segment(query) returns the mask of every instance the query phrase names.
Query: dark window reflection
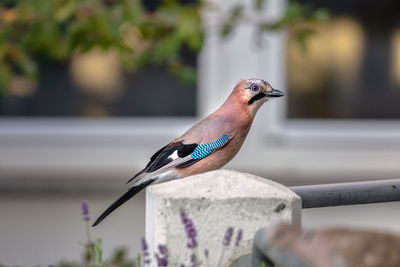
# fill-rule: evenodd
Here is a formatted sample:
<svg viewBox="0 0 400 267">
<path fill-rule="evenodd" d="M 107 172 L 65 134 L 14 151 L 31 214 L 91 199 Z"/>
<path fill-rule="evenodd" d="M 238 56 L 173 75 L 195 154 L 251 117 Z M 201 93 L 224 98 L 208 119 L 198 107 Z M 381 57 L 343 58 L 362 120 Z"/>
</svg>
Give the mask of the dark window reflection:
<svg viewBox="0 0 400 267">
<path fill-rule="evenodd" d="M 69 62 L 64 64 L 42 62 L 40 79 L 36 85 L 27 79 L 17 78 L 12 81 L 9 88 L 4 92 L 0 92 L 0 115 L 5 116 L 98 116 L 102 117 L 111 116 L 196 116 L 196 94 L 195 85 L 181 82 L 177 77 L 163 68 L 150 68 L 133 73 L 128 73 L 122 69 L 115 55 L 111 52 L 94 51 L 87 54 L 73 57 Z M 184 61 L 192 66 L 196 66 L 196 54 L 184 52 Z"/>
<path fill-rule="evenodd" d="M 304 56 L 291 37 L 289 38 L 287 63 L 289 95 L 288 113 L 290 118 L 357 118 L 376 119 L 385 118 L 389 119 L 400 118 L 400 2 L 395 0 L 377 1 L 370 0 L 338 1 L 299 1 L 311 3 L 317 7 L 323 6 L 330 9 L 332 13 L 332 21 L 326 25 L 318 26 L 318 34 L 311 38 L 309 45 L 309 51 Z"/>
</svg>

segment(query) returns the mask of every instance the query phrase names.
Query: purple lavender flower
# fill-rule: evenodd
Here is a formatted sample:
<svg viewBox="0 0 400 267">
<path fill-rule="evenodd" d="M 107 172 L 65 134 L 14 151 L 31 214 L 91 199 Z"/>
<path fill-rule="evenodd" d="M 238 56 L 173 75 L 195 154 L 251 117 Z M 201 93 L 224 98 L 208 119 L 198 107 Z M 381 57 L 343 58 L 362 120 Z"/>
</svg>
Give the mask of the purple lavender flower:
<svg viewBox="0 0 400 267">
<path fill-rule="evenodd" d="M 181 219 L 182 223 L 184 226 L 189 242 L 187 243 L 187 247 L 190 248 L 196 248 L 197 246 L 197 239 L 196 241 L 197 232 L 193 223 L 192 219 L 189 218 L 184 210 L 184 209 L 181 208 L 180 211 Z"/>
<path fill-rule="evenodd" d="M 148 256 L 149 255 L 147 242 L 146 241 L 144 237 L 142 237 L 141 242 L 143 255 L 146 256 Z"/>
<path fill-rule="evenodd" d="M 158 247 L 158 249 L 160 253 L 161 254 L 165 256 L 168 255 L 168 250 L 166 246 L 160 244 Z"/>
<path fill-rule="evenodd" d="M 142 246 L 142 250 L 143 256 L 144 264 L 149 264 L 151 263 L 151 259 L 149 258 L 149 254 L 148 247 L 147 243 L 144 237 L 142 237 L 141 242 Z"/>
<path fill-rule="evenodd" d="M 239 246 L 240 242 L 242 239 L 243 234 L 243 230 L 241 229 L 239 229 L 236 237 L 235 246 Z"/>
<path fill-rule="evenodd" d="M 162 267 L 168 266 L 168 250 L 166 246 L 160 244 L 158 247 L 158 248 L 160 255 L 157 253 L 155 253 L 155 255 L 157 262 L 157 266 L 159 267 L 163 266 Z"/>
<path fill-rule="evenodd" d="M 88 204 L 86 200 L 82 200 L 81 202 L 81 206 L 83 218 L 84 221 L 89 221 L 90 219 L 89 215 L 89 211 Z"/>
<path fill-rule="evenodd" d="M 233 232 L 234 231 L 233 227 L 228 227 L 224 237 L 223 242 L 222 242 L 224 246 L 229 246 L 232 238 Z"/>
<path fill-rule="evenodd" d="M 159 256 L 158 253 L 155 253 L 155 255 L 157 262 L 157 266 L 159 267 L 163 267 L 168 266 L 168 264 L 167 259 Z"/>
</svg>

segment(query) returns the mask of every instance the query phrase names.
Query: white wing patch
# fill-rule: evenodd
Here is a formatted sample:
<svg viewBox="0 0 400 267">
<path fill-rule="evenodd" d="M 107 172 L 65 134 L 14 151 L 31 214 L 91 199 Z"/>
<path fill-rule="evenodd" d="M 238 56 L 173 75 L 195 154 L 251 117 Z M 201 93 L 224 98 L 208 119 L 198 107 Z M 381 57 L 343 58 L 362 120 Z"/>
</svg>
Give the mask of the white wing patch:
<svg viewBox="0 0 400 267">
<path fill-rule="evenodd" d="M 175 160 L 179 158 L 177 149 L 176 151 L 175 151 L 167 158 L 173 159 L 171 160 Z"/>
</svg>

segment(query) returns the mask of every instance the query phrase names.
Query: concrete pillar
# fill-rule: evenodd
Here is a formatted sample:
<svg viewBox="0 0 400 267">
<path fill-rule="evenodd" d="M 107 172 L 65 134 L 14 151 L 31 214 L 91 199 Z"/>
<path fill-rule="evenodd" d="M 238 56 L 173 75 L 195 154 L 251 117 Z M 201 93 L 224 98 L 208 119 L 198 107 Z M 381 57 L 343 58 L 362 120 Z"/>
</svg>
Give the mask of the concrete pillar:
<svg viewBox="0 0 400 267">
<path fill-rule="evenodd" d="M 301 201 L 299 197 L 286 187 L 270 180 L 249 174 L 228 170 L 218 170 L 152 186 L 147 189 L 146 196 L 146 237 L 151 251 L 160 244 L 167 245 L 169 254 L 169 266 L 180 266 L 183 262 L 187 267 L 193 250 L 187 247 L 188 239 L 183 225 L 181 221 L 180 209 L 184 209 L 189 217 L 193 220 L 197 234 L 196 238 L 198 246 L 195 253 L 204 261 L 204 250 L 207 249 L 209 254 L 209 267 L 217 266 L 223 247 L 223 239 L 228 227 L 234 227 L 234 233 L 230 247 L 224 249 L 223 266 L 234 258 L 250 251 L 255 232 L 262 227 L 269 226 L 281 222 L 300 224 L 301 220 Z M 239 229 L 243 229 L 243 237 L 238 247 L 235 246 L 235 239 Z"/>
</svg>

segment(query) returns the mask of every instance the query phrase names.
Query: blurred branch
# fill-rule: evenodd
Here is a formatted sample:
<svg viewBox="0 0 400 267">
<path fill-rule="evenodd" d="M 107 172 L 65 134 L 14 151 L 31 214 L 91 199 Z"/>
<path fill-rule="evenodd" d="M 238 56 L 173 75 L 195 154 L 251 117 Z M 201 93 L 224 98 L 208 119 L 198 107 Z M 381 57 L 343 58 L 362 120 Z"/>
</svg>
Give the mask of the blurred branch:
<svg viewBox="0 0 400 267">
<path fill-rule="evenodd" d="M 194 69 L 182 63 L 181 54 L 182 48 L 187 48 L 197 53 L 201 48 L 203 43 L 203 33 L 201 17 L 202 10 L 208 6 L 202 1 L 194 0 L 184 4 L 177 0 L 162 1 L 153 11 L 147 11 L 141 0 L 8 0 L 0 6 L 0 88 L 6 89 L 14 76 L 21 76 L 36 79 L 40 71 L 40 65 L 50 61 L 59 61 L 64 62 L 77 53 L 83 53 L 95 48 L 115 51 L 127 70 L 136 70 L 147 65 L 164 65 L 183 80 L 193 82 L 196 76 Z M 327 18 L 325 10 L 312 10 L 306 5 L 290 2 L 284 16 L 278 21 L 271 23 L 257 23 L 260 31 L 278 30 L 287 27 L 293 27 L 304 22 L 320 22 Z M 232 9 L 226 21 L 221 25 L 221 32 L 223 36 L 228 36 L 237 25 L 246 21 L 242 6 L 238 5 Z M 309 34 L 309 29 L 299 28 L 298 38 L 304 43 L 306 38 Z M 265 0 L 254 0 L 254 9 L 259 11 L 265 7 Z"/>
</svg>

